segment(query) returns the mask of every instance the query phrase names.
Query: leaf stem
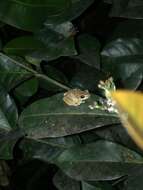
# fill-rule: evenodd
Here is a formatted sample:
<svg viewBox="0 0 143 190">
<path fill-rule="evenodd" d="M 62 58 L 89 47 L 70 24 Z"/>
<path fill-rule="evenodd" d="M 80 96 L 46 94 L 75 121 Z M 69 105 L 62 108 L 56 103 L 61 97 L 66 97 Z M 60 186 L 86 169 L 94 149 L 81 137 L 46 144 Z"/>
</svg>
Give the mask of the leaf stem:
<svg viewBox="0 0 143 190">
<path fill-rule="evenodd" d="M 30 68 L 27 66 L 21 63 L 6 55 L 1 52 L 0 51 L 0 56 L 4 57 L 4 58 L 8 59 L 17 65 L 26 70 L 32 73 L 35 77 L 43 79 L 55 85 L 60 87 L 61 88 L 65 90 L 69 90 L 71 88 L 67 86 L 49 77 L 43 74 L 41 74 L 31 68 Z"/>
</svg>

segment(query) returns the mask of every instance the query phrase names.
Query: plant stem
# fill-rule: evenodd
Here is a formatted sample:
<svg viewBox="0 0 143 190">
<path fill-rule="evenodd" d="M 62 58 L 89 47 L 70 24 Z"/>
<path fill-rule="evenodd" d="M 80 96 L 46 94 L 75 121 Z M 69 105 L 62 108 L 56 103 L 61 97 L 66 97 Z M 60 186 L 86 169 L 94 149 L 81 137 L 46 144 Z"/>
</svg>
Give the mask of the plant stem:
<svg viewBox="0 0 143 190">
<path fill-rule="evenodd" d="M 32 73 L 35 77 L 43 79 L 55 85 L 60 87 L 61 88 L 65 90 L 69 90 L 71 88 L 67 86 L 49 77 L 43 74 L 41 74 L 31 68 L 30 68 L 27 66 L 21 63 L 6 55 L 0 52 L 0 56 L 4 57 L 4 58 L 8 59 L 17 65 L 26 70 Z"/>
</svg>

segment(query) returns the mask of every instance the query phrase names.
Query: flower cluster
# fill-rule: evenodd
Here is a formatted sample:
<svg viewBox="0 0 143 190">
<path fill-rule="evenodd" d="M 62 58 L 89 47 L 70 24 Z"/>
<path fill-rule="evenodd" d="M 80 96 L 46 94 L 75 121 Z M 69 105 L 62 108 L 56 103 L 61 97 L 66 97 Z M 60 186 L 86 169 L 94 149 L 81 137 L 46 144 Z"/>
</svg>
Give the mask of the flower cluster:
<svg viewBox="0 0 143 190">
<path fill-rule="evenodd" d="M 115 91 L 116 90 L 116 86 L 115 85 L 112 77 L 111 77 L 105 81 L 100 81 L 98 85 L 99 88 L 103 90 L 104 96 L 105 94 L 106 99 L 101 99 L 103 98 L 99 99 L 99 101 L 97 102 L 95 101 L 92 106 L 91 104 L 89 107 L 91 109 L 98 108 L 96 109 L 106 110 L 110 112 L 118 113 L 118 111 L 115 106 L 115 102 L 112 100 L 111 95 L 111 91 Z"/>
</svg>

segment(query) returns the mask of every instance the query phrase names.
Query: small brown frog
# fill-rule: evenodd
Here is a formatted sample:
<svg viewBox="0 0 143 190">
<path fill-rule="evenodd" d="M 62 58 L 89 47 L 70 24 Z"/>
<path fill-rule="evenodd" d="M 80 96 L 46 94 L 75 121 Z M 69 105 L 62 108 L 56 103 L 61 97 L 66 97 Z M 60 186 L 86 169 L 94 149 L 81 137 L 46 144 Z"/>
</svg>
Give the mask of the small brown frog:
<svg viewBox="0 0 143 190">
<path fill-rule="evenodd" d="M 67 105 L 72 106 L 79 106 L 80 104 L 86 102 L 84 101 L 90 97 L 90 94 L 88 90 L 85 90 L 83 91 L 79 89 L 72 89 L 70 90 L 65 93 L 64 94 L 63 100 Z"/>
</svg>

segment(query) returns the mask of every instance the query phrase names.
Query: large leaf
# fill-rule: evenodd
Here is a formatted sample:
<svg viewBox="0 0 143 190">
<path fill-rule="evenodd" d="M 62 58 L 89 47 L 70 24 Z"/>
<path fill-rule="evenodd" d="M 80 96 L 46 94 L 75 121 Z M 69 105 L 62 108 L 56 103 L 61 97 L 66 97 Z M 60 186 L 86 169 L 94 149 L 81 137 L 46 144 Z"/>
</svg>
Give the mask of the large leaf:
<svg viewBox="0 0 143 190">
<path fill-rule="evenodd" d="M 76 51 L 74 45 L 74 40 L 72 36 L 75 31 L 73 24 L 70 22 L 67 22 L 59 24 L 55 23 L 51 24 L 48 25 L 34 36 L 24 36 L 16 38 L 10 41 L 6 44 L 4 48 L 4 52 L 8 54 L 23 56 L 26 56 L 27 60 L 37 60 L 37 64 L 40 60 L 46 59 L 51 60 L 63 55 L 72 55 L 76 54 Z"/>
<path fill-rule="evenodd" d="M 94 37 L 87 34 L 82 34 L 84 35 L 80 35 L 77 40 L 79 48 L 79 55 L 75 57 L 81 60 L 81 61 L 91 66 L 96 68 L 100 68 L 100 53 L 99 55 L 100 48 L 100 44 L 98 40 Z"/>
<path fill-rule="evenodd" d="M 87 8 L 93 1 L 94 0 L 87 0 L 83 3 L 81 0 L 77 2 L 72 0 L 48 0 L 36 1 L 36 2 L 32 0 L 28 1 L 22 0 L 15 1 L 13 0 L 9 1 L 1 0 L 0 5 L 0 18 L 2 21 L 7 23 L 13 26 L 24 29 L 24 30 L 33 31 L 37 30 L 42 27 L 43 24 L 46 20 L 51 19 L 57 20 L 62 18 L 63 19 L 69 19 L 69 14 L 71 18 L 71 19 L 77 16 Z M 7 14 L 5 14 L 5 10 L 7 10 Z"/>
<path fill-rule="evenodd" d="M 74 40 L 74 35 L 72 35 L 72 29 L 74 33 L 74 26 L 69 22 L 66 22 L 64 23 L 52 25 L 52 24 L 47 25 L 37 33 L 36 32 L 36 37 L 46 46 L 45 50 L 38 51 L 33 53 L 34 54 L 30 54 L 31 57 L 36 58 L 43 60 L 43 59 L 48 61 L 59 58 L 61 56 L 72 56 L 77 54 L 75 47 Z M 69 25 L 71 24 L 71 28 Z"/>
<path fill-rule="evenodd" d="M 56 80 L 57 81 L 62 83 L 63 84 L 68 84 L 68 81 L 65 75 L 63 74 L 65 73 L 63 73 L 54 67 L 51 66 L 47 64 L 44 66 L 43 67 L 44 72 L 48 77 L 52 77 L 51 78 Z M 60 87 L 53 84 L 45 80 L 39 79 L 39 83 L 40 87 L 49 91 L 55 91 L 53 92 L 64 90 L 60 88 Z"/>
<path fill-rule="evenodd" d="M 132 39 L 130 38 L 135 39 L 135 38 L 138 39 L 143 39 L 143 34 L 142 32 L 143 28 L 143 24 L 142 20 L 124 20 L 121 22 L 119 22 L 113 31 L 110 36 L 110 41 L 111 39 L 114 40 L 118 38 L 121 38 L 130 39 L 128 38 Z"/>
<path fill-rule="evenodd" d="M 35 138 L 54 137 L 58 137 L 73 134 L 78 133 L 99 127 L 114 123 L 119 123 L 118 119 L 116 115 L 108 112 L 97 109 L 91 110 L 88 106 L 92 104 L 94 103 L 92 102 L 99 100 L 99 97 L 95 95 L 92 95 L 90 99 L 86 103 L 81 105 L 77 107 L 74 107 L 66 105 L 63 101 L 63 94 L 59 94 L 52 97 L 39 100 L 35 102 L 26 108 L 22 113 L 19 120 L 19 126 L 24 129 L 25 133 L 30 137 Z"/>
<path fill-rule="evenodd" d="M 11 129 L 11 127 L 5 115 L 2 111 L 1 109 L 0 112 L 0 131 L 5 132 L 9 132 Z"/>
<path fill-rule="evenodd" d="M 85 182 L 82 182 L 82 190 L 102 190 L 102 188 L 94 186 Z"/>
<path fill-rule="evenodd" d="M 94 1 L 95 0 L 70 0 L 70 5 L 69 9 L 65 9 L 63 14 L 61 15 L 56 16 L 58 17 L 54 16 L 56 17 L 51 17 L 51 19 L 47 19 L 45 23 L 46 24 L 50 24 L 54 22 L 52 21 L 57 22 L 61 22 L 59 23 L 75 19 L 76 18 L 82 14 Z"/>
<path fill-rule="evenodd" d="M 143 116 L 142 118 L 143 112 L 143 94 L 138 92 L 125 91 L 121 91 L 119 90 L 114 93 L 112 93 L 113 100 L 114 98 L 116 102 L 119 110 L 119 114 L 124 126 L 128 131 L 131 136 L 136 143 L 143 149 Z"/>
<path fill-rule="evenodd" d="M 105 74 L 101 71 L 88 65 L 84 64 L 82 64 L 78 70 L 79 71 L 75 72 L 74 76 L 72 77 L 71 82 L 72 87 L 76 87 L 76 88 L 78 87 L 82 89 L 88 89 L 88 90 L 96 93 L 100 91 L 98 87 L 98 84 L 100 80 L 105 80 L 103 79 L 107 78 Z"/>
<path fill-rule="evenodd" d="M 106 44 L 101 53 L 102 57 L 102 69 L 107 72 L 108 72 L 116 79 L 120 80 L 120 82 L 123 86 L 124 87 L 130 89 L 136 89 L 140 84 L 142 80 L 143 74 L 143 67 L 142 63 L 143 59 L 143 40 L 135 38 L 119 38 Z"/>
<path fill-rule="evenodd" d="M 12 60 L 5 57 L 1 54 L 0 57 L 0 84 L 2 84 L 8 92 L 10 90 L 18 84 L 23 80 L 30 76 L 31 74 L 29 72 L 22 68 L 16 65 Z M 21 63 L 25 64 L 26 63 L 22 61 L 24 60 L 18 57 L 13 57 L 13 58 Z"/>
<path fill-rule="evenodd" d="M 116 125 L 112 125 L 107 127 L 103 127 L 92 131 L 90 135 L 89 133 L 87 139 L 85 135 L 83 135 L 84 141 L 87 142 L 85 141 L 95 142 L 94 138 L 91 137 L 94 136 L 97 138 L 98 138 L 103 139 L 114 142 L 121 144 L 126 147 L 135 151 L 141 154 L 142 156 L 143 154 L 142 150 L 138 147 L 130 137 L 127 132 L 125 128 L 120 124 L 114 124 Z M 97 134 L 97 137 L 96 136 Z M 85 139 L 84 137 L 85 136 Z"/>
<path fill-rule="evenodd" d="M 18 118 L 18 111 L 16 105 L 14 101 L 10 96 L 4 89 L 5 88 L 0 87 L 0 107 L 8 120 L 8 121 L 12 127 L 13 128 L 17 127 L 16 126 L 16 125 Z"/>
<path fill-rule="evenodd" d="M 37 92 L 39 84 L 37 79 L 35 78 L 31 78 L 23 82 L 15 88 L 13 92 L 16 99 L 22 104 L 23 104 L 32 96 Z"/>
<path fill-rule="evenodd" d="M 13 159 L 14 148 L 17 142 L 23 135 L 21 132 L 22 131 L 11 131 L 11 132 L 3 134 L 0 135 L 0 159 L 6 159 L 4 160 Z"/>
<path fill-rule="evenodd" d="M 111 13 L 110 15 L 114 17 L 123 17 L 127 18 L 142 19 L 143 17 L 143 11 L 142 13 L 143 5 L 143 1 L 141 0 L 112 0 L 113 7 L 112 8 Z M 111 2 L 110 0 L 109 2 Z"/>
<path fill-rule="evenodd" d="M 79 182 L 75 180 L 74 180 L 66 175 L 60 170 L 55 174 L 55 175 L 53 179 L 53 181 L 55 185 L 58 190 L 70 190 L 68 189 L 73 190 L 78 190 L 82 189 L 80 187 L 80 182 Z"/>
<path fill-rule="evenodd" d="M 44 44 L 32 36 L 21 36 L 23 37 L 19 37 L 14 39 L 10 41 L 5 45 L 3 49 L 5 53 L 14 55 L 23 56 L 24 56 L 33 52 L 38 51 L 44 51 L 45 47 Z"/>
<path fill-rule="evenodd" d="M 71 137 L 69 136 L 67 137 L 55 138 L 51 138 L 39 139 L 37 140 L 25 138 L 21 143 L 20 146 L 23 152 L 25 160 L 26 159 L 39 159 L 44 161 L 53 163 L 54 159 L 56 159 L 58 155 L 66 149 L 67 149 L 74 146 L 75 145 L 80 144 L 80 140 L 78 136 Z"/>
<path fill-rule="evenodd" d="M 102 140 L 95 143 L 77 146 L 64 151 L 58 158 L 57 161 L 58 166 L 68 175 L 73 178 L 79 180 L 88 180 L 92 181 L 99 180 L 112 180 L 120 177 L 124 175 L 128 175 L 136 169 L 142 167 L 143 163 L 143 158 L 138 154 L 133 151 L 126 148 L 118 144 L 107 141 L 102 141 Z"/>
<path fill-rule="evenodd" d="M 127 179 L 124 183 L 124 188 L 127 190 L 142 190 L 143 184 L 142 178 L 143 174 L 143 169 L 141 166 L 141 168 L 137 170 L 127 178 Z"/>
<path fill-rule="evenodd" d="M 55 143 L 56 144 L 48 142 L 45 140 L 39 140 L 27 139 L 27 138 L 23 140 L 21 144 L 21 149 L 22 149 L 24 154 L 25 160 L 32 159 L 40 159 L 44 161 L 53 162 L 53 158 L 54 160 L 59 154 L 65 150 L 65 146 L 61 145 L 60 147 L 59 145 Z"/>
</svg>

